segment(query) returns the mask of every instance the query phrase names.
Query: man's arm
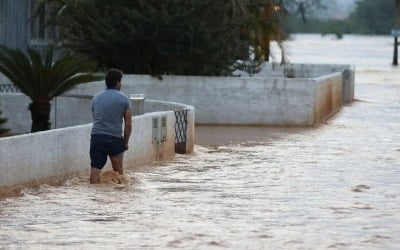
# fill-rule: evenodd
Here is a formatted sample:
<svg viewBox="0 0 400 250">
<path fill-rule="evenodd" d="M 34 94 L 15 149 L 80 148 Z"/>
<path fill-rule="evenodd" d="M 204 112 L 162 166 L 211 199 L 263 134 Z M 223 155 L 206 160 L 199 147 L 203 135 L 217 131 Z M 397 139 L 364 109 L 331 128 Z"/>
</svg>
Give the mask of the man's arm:
<svg viewBox="0 0 400 250">
<path fill-rule="evenodd" d="M 124 113 L 124 143 L 127 150 L 129 146 L 128 147 L 129 139 L 131 134 L 132 126 L 132 111 L 131 109 L 127 109 Z"/>
</svg>

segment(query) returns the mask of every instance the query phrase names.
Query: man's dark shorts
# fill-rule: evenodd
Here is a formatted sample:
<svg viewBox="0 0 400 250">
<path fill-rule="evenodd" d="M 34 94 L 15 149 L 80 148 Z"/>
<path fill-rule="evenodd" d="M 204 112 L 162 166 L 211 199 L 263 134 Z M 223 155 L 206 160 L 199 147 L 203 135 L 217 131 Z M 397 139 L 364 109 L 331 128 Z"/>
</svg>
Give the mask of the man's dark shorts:
<svg viewBox="0 0 400 250">
<path fill-rule="evenodd" d="M 106 163 L 107 159 L 107 156 L 113 157 L 118 155 L 122 153 L 126 150 L 123 139 L 122 137 L 116 137 L 108 135 L 100 134 L 92 134 L 91 137 L 90 150 L 91 166 L 98 169 L 102 169 Z"/>
</svg>

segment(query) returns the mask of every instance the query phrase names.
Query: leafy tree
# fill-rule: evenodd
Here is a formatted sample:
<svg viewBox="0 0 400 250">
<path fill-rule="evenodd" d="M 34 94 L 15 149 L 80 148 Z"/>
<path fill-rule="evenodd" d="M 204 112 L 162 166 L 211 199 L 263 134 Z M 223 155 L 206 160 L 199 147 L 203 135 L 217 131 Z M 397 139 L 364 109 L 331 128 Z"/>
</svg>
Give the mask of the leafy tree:
<svg viewBox="0 0 400 250">
<path fill-rule="evenodd" d="M 62 55 L 55 61 L 53 61 L 53 48 L 49 48 L 45 56 L 42 57 L 36 50 L 28 47 L 27 54 L 17 49 L 11 49 L 4 46 L 0 46 L 0 71 L 24 93 L 30 98 L 32 102 L 29 106 L 32 118 L 32 123 L 31 132 L 46 130 L 50 129 L 50 123 L 49 121 L 51 100 L 78 84 L 85 83 L 101 79 L 91 73 L 80 73 L 83 72 L 90 72 L 94 69 L 94 65 L 87 57 L 75 55 L 68 53 Z"/>
<path fill-rule="evenodd" d="M 8 119 L 4 118 L 1 117 L 2 112 L 0 109 L 0 136 L 4 134 L 10 130 L 2 127 L 4 123 L 6 123 Z"/>
<path fill-rule="evenodd" d="M 117 0 L 87 0 L 83 1 L 69 0 L 44 0 L 43 4 L 49 4 L 58 10 L 50 23 L 57 25 L 62 43 L 66 47 L 76 52 L 88 55 L 97 61 L 102 68 L 118 67 L 127 73 L 132 73 L 158 75 L 167 74 L 200 75 L 229 75 L 238 61 L 248 61 L 253 59 L 249 47 L 253 48 L 256 62 L 269 57 L 269 43 L 273 40 L 279 41 L 280 46 L 286 37 L 283 31 L 281 19 L 288 11 L 301 12 L 304 16 L 309 7 L 317 4 L 321 0 L 188 0 L 139 0 L 135 1 Z"/>
<path fill-rule="evenodd" d="M 245 16 L 235 14 L 231 0 L 218 1 L 212 0 L 169 0 L 161 1 L 157 0 L 137 1 L 113 0 L 88 0 L 84 1 L 64 0 L 50 0 L 49 2 L 59 9 L 58 14 L 53 21 L 58 25 L 60 36 L 65 47 L 77 52 L 88 55 L 97 61 L 104 68 L 117 67 L 128 73 L 133 73 L 157 75 L 165 74 L 204 75 L 228 75 L 232 70 L 232 66 L 237 59 L 247 60 L 249 54 L 247 41 L 241 39 L 241 27 L 245 20 Z"/>
</svg>

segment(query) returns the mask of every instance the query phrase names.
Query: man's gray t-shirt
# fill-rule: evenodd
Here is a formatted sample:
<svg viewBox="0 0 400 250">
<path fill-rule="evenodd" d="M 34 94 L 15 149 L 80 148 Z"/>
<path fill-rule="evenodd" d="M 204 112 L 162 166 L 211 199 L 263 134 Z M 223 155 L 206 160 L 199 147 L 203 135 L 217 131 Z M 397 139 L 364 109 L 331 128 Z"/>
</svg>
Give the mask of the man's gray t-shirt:
<svg viewBox="0 0 400 250">
<path fill-rule="evenodd" d="M 103 134 L 112 136 L 117 137 L 122 137 L 122 125 L 124 114 L 127 109 L 131 109 L 131 103 L 128 97 L 117 89 L 105 89 L 94 96 L 92 100 L 92 108 L 94 120 L 91 134 Z"/>
</svg>

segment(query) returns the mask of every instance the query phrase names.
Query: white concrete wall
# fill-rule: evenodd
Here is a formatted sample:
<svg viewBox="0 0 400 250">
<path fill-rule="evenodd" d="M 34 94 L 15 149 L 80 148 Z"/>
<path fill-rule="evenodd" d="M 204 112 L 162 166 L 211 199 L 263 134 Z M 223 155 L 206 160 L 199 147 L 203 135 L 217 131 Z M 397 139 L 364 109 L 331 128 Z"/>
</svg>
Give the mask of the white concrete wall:
<svg viewBox="0 0 400 250">
<path fill-rule="evenodd" d="M 0 101 L 1 105 L 0 108 L 2 112 L 2 117 L 9 120 L 2 126 L 11 130 L 10 132 L 19 134 L 28 133 L 31 131 L 31 115 L 28 107 L 31 102 L 29 98 L 23 94 L 19 93 L 0 93 Z"/>
<path fill-rule="evenodd" d="M 84 124 L 92 122 L 91 105 L 91 99 L 86 98 L 66 97 L 61 96 L 53 99 L 51 103 L 51 107 L 50 120 L 52 129 L 61 128 Z M 3 113 L 1 117 L 8 118 L 8 120 L 4 125 L 5 128 L 9 128 L 11 133 L 22 134 L 31 132 L 31 114 L 28 107 L 31 101 L 27 96 L 21 93 L 0 93 L 0 102 L 1 104 L 0 108 Z"/>
<path fill-rule="evenodd" d="M 90 169 L 89 150 L 90 131 L 91 125 L 80 126 L 31 134 L 0 138 L 0 187 L 2 188 L 20 184 L 29 183 L 37 181 L 44 181 L 49 178 L 54 177 L 62 177 L 82 171 Z"/>
<path fill-rule="evenodd" d="M 317 78 L 329 74 L 337 72 L 342 72 L 342 92 L 343 90 L 342 97 L 343 103 L 351 103 L 354 99 L 355 75 L 355 65 L 325 64 L 290 64 L 290 63 L 281 65 L 277 63 L 267 63 L 263 65 L 263 66 L 261 71 L 256 76 L 263 77 L 269 77 L 292 78 Z"/>
<path fill-rule="evenodd" d="M 52 101 L 51 114 L 51 124 L 52 128 L 62 128 L 67 127 L 89 123 L 91 123 L 93 119 L 91 108 L 91 104 L 92 96 L 61 96 L 57 97 Z"/>
<path fill-rule="evenodd" d="M 8 118 L 8 121 L 3 126 L 12 130 L 10 132 L 20 134 L 29 133 L 31 129 L 31 114 L 28 108 L 31 101 L 28 97 L 21 93 L 0 93 L 0 101 L 1 105 L 0 108 L 3 113 L 2 117 Z M 60 128 L 83 124 L 91 122 L 90 118 L 85 110 L 88 104 L 81 105 L 86 100 L 75 98 L 75 99 L 60 97 L 54 99 L 51 103 L 52 104 L 50 116 L 51 128 Z M 65 112 L 71 113 L 65 119 L 55 118 L 56 110 L 59 115 Z"/>
<path fill-rule="evenodd" d="M 122 91 L 129 95 L 131 93 L 143 93 L 148 98 L 189 104 L 196 108 L 196 124 L 249 125 L 307 126 L 316 125 L 317 120 L 324 120 L 315 118 L 315 98 L 316 92 L 322 89 L 316 87 L 324 84 L 324 76 L 317 78 L 272 78 L 240 77 L 213 77 L 191 76 L 163 76 L 163 80 L 146 75 L 125 75 L 123 79 L 123 86 Z M 69 92 L 69 94 L 85 94 L 92 95 L 104 88 L 104 82 L 100 81 L 79 86 Z M 334 76 L 336 84 L 342 85 L 342 76 L 340 72 Z M 329 74 L 328 78 L 333 77 Z"/>
<path fill-rule="evenodd" d="M 44 182 L 49 179 L 62 178 L 86 171 L 90 169 L 89 151 L 91 124 L 88 124 L 22 135 L 0 138 L 0 188 L 9 187 L 16 185 L 39 182 Z M 194 108 L 190 106 L 176 103 L 164 103 L 160 101 L 148 101 L 156 106 L 152 108 L 153 112 L 133 117 L 133 128 L 131 138 L 129 143 L 130 147 L 124 156 L 125 166 L 130 167 L 139 166 L 157 160 L 164 160 L 173 157 L 175 153 L 175 115 L 173 110 L 168 111 L 169 107 L 177 109 L 188 109 L 188 127 L 186 147 L 186 153 L 193 153 L 194 143 Z M 153 144 L 153 117 L 167 116 L 166 142 Z M 1 101 L 4 96 L 12 96 L 10 99 L 18 103 L 25 99 L 22 94 L 1 94 Z M 27 117 L 21 116 L 26 122 L 22 125 L 23 120 L 17 122 L 26 129 L 30 129 L 30 120 L 29 113 L 26 109 L 24 112 Z M 75 111 L 76 115 L 78 111 L 87 109 L 86 105 Z M 14 108 L 10 113 L 20 113 Z M 69 98 L 72 104 L 75 98 Z M 156 112 L 158 108 L 165 111 Z M 78 118 L 83 116 L 79 113 Z M 65 101 L 69 101 L 65 96 Z M 24 105 L 20 105 L 24 110 Z M 11 118 L 11 123 L 15 119 Z M 91 114 L 85 111 L 87 115 Z"/>
<path fill-rule="evenodd" d="M 0 188 L 9 187 L 16 185 L 39 182 L 43 182 L 49 179 L 62 178 L 90 170 L 90 166 L 89 151 L 91 124 L 72 127 L 16 136 L 0 138 Z M 126 153 L 124 159 L 127 168 L 141 165 L 158 160 L 163 160 L 174 157 L 175 151 L 175 116 L 173 111 L 168 111 L 164 112 L 155 112 L 133 117 L 133 132 L 129 143 L 130 147 Z M 167 115 L 167 138 L 165 142 L 157 144 L 152 144 L 152 117 Z M 188 145 L 188 149 L 193 149 L 193 145 Z M 194 137 L 189 139 L 194 142 Z M 191 124 L 195 124 L 192 120 Z"/>
<path fill-rule="evenodd" d="M 342 99 L 342 88 L 341 79 L 340 73 L 335 73 L 330 75 L 324 76 L 316 79 L 316 83 L 317 89 L 315 92 L 314 119 L 314 123 L 317 124 L 324 122 L 340 110 L 343 104 Z"/>
<path fill-rule="evenodd" d="M 324 88 L 317 88 L 315 83 L 318 78 L 318 85 L 324 84 L 324 79 L 334 72 L 340 72 L 341 78 L 343 103 L 351 102 L 354 98 L 354 66 L 348 65 L 333 65 L 289 64 L 282 66 L 278 64 L 265 64 L 262 71 L 256 77 L 213 77 L 191 76 L 162 76 L 162 80 L 146 75 L 124 75 L 122 91 L 128 95 L 132 93 L 143 93 L 148 98 L 189 104 L 196 107 L 196 123 L 201 124 L 254 125 L 268 125 L 301 126 L 317 125 L 319 120 L 325 120 L 314 113 L 322 107 L 315 106 L 322 102 L 314 101 L 315 92 Z M 90 121 L 91 116 L 86 114 L 87 103 L 83 100 L 73 105 L 65 105 L 68 100 L 58 97 L 53 103 L 52 112 L 69 116 L 68 112 L 75 113 L 71 119 L 64 119 L 52 118 L 52 127 L 62 127 L 71 126 L 70 122 L 78 120 L 86 122 Z M 69 92 L 70 95 L 92 95 L 104 89 L 104 80 L 78 86 Z M 284 75 L 291 75 L 299 78 L 288 78 Z M 6 118 L 11 116 L 4 111 Z M 16 125 L 11 127 L 20 127 L 21 123 Z M 318 115 L 326 113 L 321 111 Z"/>
<path fill-rule="evenodd" d="M 73 96 L 61 96 L 53 99 L 51 103 L 51 109 L 50 120 L 52 129 L 61 128 L 85 124 L 92 122 L 91 102 L 92 96 L 84 95 L 75 95 Z M 0 100 L 1 104 L 0 109 L 3 113 L 1 117 L 8 118 L 8 121 L 3 126 L 10 129 L 12 133 L 20 134 L 29 133 L 31 129 L 31 115 L 28 106 L 31 101 L 28 97 L 21 93 L 0 93 Z M 164 111 L 170 111 L 186 109 L 193 109 L 193 107 L 178 103 L 145 99 L 144 103 L 145 113 Z"/>
</svg>

